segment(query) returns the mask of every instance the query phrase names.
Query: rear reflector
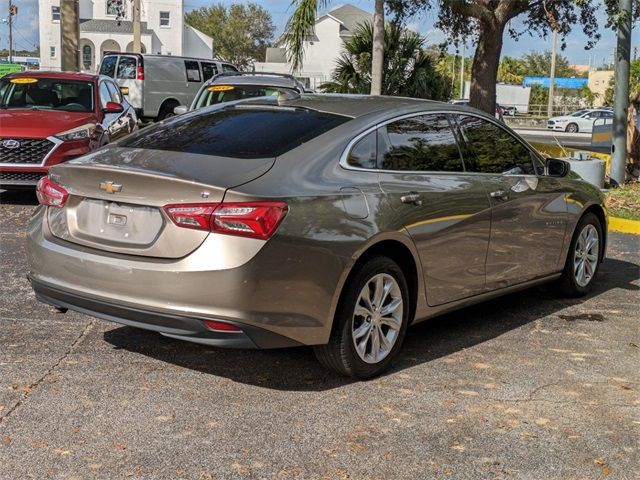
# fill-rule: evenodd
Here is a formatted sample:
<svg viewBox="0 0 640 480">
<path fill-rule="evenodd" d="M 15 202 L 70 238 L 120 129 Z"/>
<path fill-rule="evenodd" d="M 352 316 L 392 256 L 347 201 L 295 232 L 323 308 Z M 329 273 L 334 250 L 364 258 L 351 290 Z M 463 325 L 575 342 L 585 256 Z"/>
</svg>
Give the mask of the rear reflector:
<svg viewBox="0 0 640 480">
<path fill-rule="evenodd" d="M 266 240 L 272 236 L 286 214 L 288 209 L 287 204 L 282 202 L 243 202 L 239 203 L 166 205 L 163 209 L 177 226 L 237 236 L 241 236 Z"/>
<path fill-rule="evenodd" d="M 234 325 L 228 323 L 210 320 L 204 320 L 203 323 L 210 329 L 214 331 L 231 332 L 241 332 L 242 330 Z"/>
<path fill-rule="evenodd" d="M 53 182 L 48 176 L 43 176 L 38 182 L 36 189 L 36 193 L 39 203 L 42 205 L 60 208 L 63 207 L 68 197 L 68 192 L 61 186 Z"/>
</svg>

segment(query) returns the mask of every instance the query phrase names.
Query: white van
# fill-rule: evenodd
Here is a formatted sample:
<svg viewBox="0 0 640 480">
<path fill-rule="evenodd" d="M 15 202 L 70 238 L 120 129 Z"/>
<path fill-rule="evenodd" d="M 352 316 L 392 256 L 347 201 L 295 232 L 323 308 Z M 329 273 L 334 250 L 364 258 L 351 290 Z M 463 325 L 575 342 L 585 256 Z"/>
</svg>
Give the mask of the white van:
<svg viewBox="0 0 640 480">
<path fill-rule="evenodd" d="M 127 98 L 128 102 L 135 108 L 139 118 L 161 120 L 173 115 L 174 108 L 180 105 L 189 105 L 199 90 L 202 84 L 216 74 L 224 72 L 238 72 L 237 68 L 231 64 L 215 60 L 163 55 L 153 55 L 117 52 L 105 52 L 99 68 L 99 73 L 114 78 Z"/>
</svg>

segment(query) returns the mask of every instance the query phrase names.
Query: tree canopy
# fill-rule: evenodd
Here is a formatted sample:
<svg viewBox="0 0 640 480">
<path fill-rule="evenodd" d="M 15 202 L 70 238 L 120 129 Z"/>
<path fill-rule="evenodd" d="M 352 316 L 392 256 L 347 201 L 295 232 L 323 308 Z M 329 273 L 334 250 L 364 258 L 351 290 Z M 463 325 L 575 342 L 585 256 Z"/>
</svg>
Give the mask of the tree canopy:
<svg viewBox="0 0 640 480">
<path fill-rule="evenodd" d="M 440 100 L 447 100 L 450 94 L 448 83 L 444 77 L 437 72 L 432 57 L 424 51 L 425 38 L 414 31 L 408 30 L 395 23 L 386 23 L 384 37 L 383 94 Z M 328 92 L 339 93 L 369 93 L 371 78 L 371 56 L 373 41 L 373 27 L 370 22 L 359 26 L 352 37 L 345 42 L 344 51 L 338 59 L 330 82 L 325 83 L 321 88 Z"/>
<path fill-rule="evenodd" d="M 213 50 L 216 57 L 234 64 L 242 69 L 247 69 L 256 61 L 264 60 L 266 49 L 272 42 L 275 30 L 271 15 L 267 10 L 255 3 L 242 4 L 238 3 L 227 5 L 221 3 L 208 7 L 204 7 L 185 13 L 185 22 L 213 38 Z"/>
</svg>

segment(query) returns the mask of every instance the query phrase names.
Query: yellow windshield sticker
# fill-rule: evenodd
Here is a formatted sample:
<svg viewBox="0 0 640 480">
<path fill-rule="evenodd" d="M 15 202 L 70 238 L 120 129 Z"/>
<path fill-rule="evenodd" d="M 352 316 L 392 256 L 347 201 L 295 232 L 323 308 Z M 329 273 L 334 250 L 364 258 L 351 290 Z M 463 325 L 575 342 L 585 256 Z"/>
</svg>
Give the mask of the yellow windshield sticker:
<svg viewBox="0 0 640 480">
<path fill-rule="evenodd" d="M 233 90 L 236 88 L 234 86 L 228 85 L 216 85 L 212 86 L 210 86 L 206 89 L 209 91 L 214 92 L 228 91 Z"/>
<path fill-rule="evenodd" d="M 9 83 L 18 84 L 28 84 L 37 83 L 38 81 L 37 79 L 33 78 L 19 77 L 21 78 L 12 78 Z"/>
</svg>

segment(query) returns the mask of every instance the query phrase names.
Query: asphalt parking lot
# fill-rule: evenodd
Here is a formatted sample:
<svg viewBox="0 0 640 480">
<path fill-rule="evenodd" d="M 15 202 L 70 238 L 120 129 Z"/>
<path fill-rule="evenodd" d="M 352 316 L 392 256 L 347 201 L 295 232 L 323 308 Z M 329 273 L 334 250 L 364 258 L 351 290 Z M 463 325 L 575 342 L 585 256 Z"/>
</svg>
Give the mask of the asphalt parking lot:
<svg viewBox="0 0 640 480">
<path fill-rule="evenodd" d="M 220 350 L 172 340 L 151 332 L 124 327 L 71 312 L 63 315 L 36 301 L 25 278 L 25 228 L 35 201 L 29 193 L 3 193 L 0 204 L 0 479 L 21 478 L 304 478 L 599 479 L 637 479 L 640 474 L 640 237 L 611 233 L 609 251 L 593 294 L 581 300 L 557 299 L 550 288 L 538 287 L 412 327 L 400 357 L 386 376 L 367 382 L 350 382 L 320 368 L 309 348 L 267 351 Z"/>
</svg>

